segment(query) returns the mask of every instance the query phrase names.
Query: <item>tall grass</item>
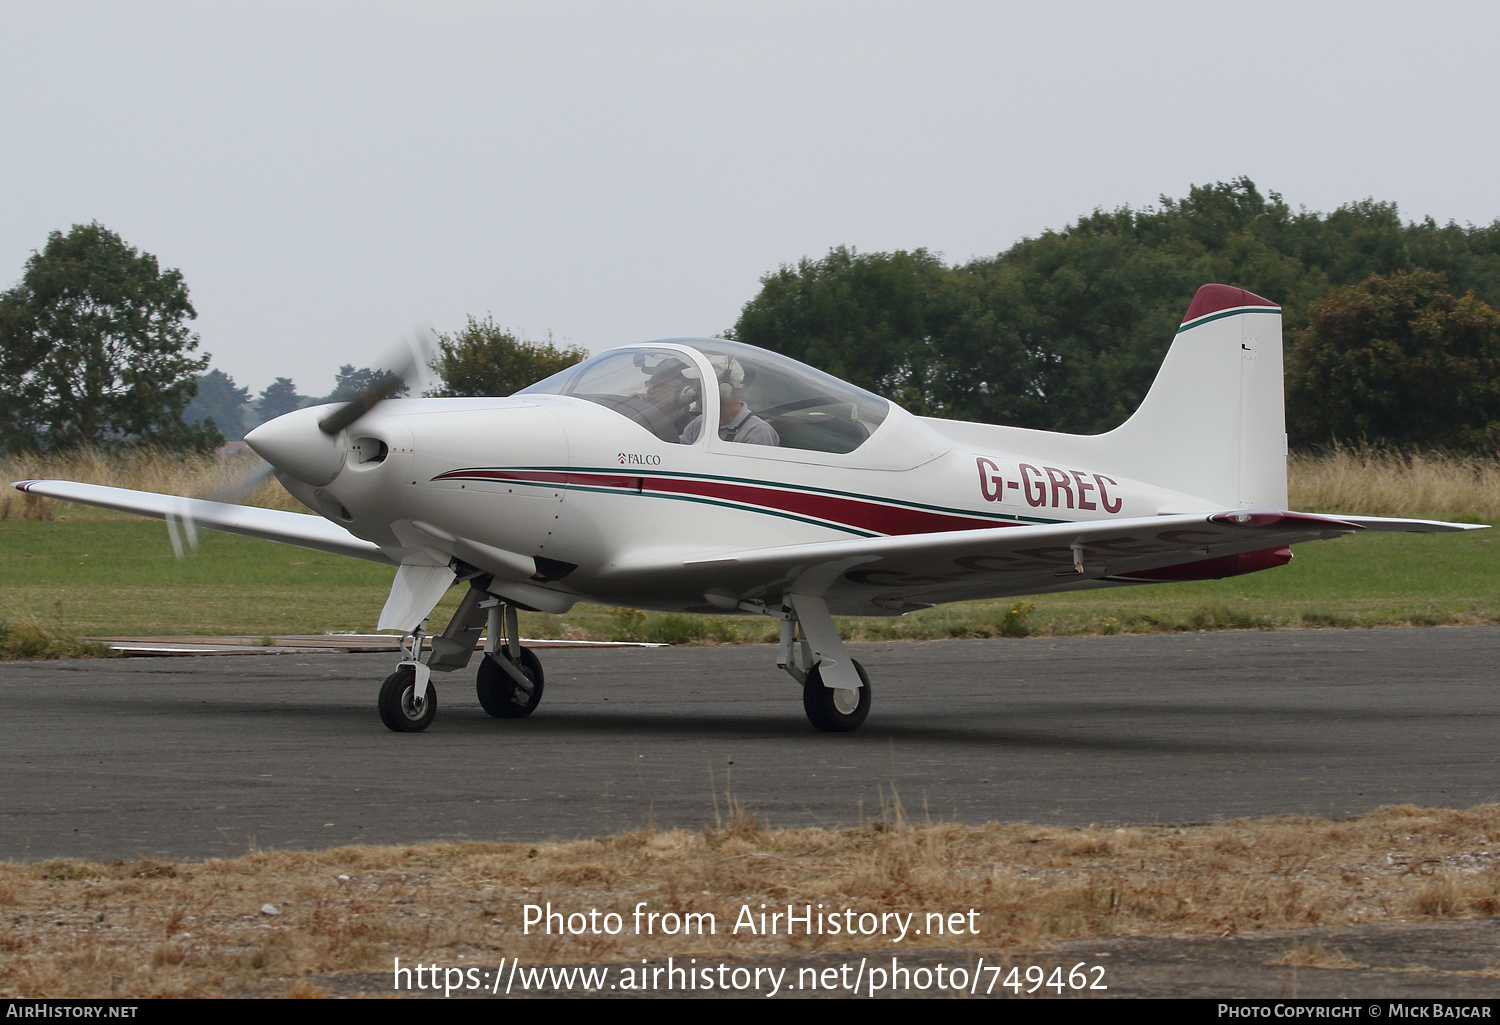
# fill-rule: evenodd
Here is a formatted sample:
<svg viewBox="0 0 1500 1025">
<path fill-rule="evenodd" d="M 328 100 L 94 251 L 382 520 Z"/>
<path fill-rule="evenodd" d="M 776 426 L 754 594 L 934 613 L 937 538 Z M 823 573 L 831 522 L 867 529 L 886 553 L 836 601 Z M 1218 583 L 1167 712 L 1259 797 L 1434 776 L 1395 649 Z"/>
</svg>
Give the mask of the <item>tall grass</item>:
<svg viewBox="0 0 1500 1025">
<path fill-rule="evenodd" d="M 1397 452 L 1367 448 L 1340 447 L 1319 452 L 1294 454 L 1288 461 L 1290 506 L 1301 511 L 1445 519 L 1492 523 L 1500 522 L 1500 457 L 1465 456 L 1439 452 Z M 249 452 L 227 456 L 175 453 L 156 448 L 113 452 L 95 450 L 0 456 L 0 481 L 58 479 L 187 496 L 209 495 L 226 487 L 256 463 Z M 8 491 L 0 500 L 0 518 L 49 519 L 58 503 Z M 274 480 L 268 480 L 240 502 L 260 507 L 304 511 Z"/>
<path fill-rule="evenodd" d="M 192 497 L 210 497 L 225 490 L 262 463 L 250 452 L 225 455 L 174 452 L 157 448 L 114 451 L 84 449 L 58 453 L 33 453 L 0 456 L 0 483 L 24 480 L 63 480 Z M 113 518 L 127 515 L 82 507 L 6 489 L 0 496 L 0 519 L 51 519 L 60 508 L 67 508 L 69 517 Z M 243 504 L 266 508 L 305 511 L 274 479 L 267 479 L 248 495 L 237 500 Z"/>
<path fill-rule="evenodd" d="M 1396 452 L 1376 449 L 1339 447 L 1321 452 L 1293 454 L 1288 463 L 1290 506 L 1306 512 L 1358 514 L 1493 523 L 1500 522 L 1500 457 L 1456 455 L 1442 452 Z"/>
</svg>

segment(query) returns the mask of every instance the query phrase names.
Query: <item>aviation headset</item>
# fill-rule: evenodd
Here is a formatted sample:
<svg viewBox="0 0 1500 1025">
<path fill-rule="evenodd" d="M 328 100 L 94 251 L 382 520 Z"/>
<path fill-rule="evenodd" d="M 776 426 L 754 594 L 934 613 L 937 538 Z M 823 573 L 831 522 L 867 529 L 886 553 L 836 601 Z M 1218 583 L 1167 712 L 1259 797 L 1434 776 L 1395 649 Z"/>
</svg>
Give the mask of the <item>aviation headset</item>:
<svg viewBox="0 0 1500 1025">
<path fill-rule="evenodd" d="M 745 370 L 739 360 L 732 357 L 715 355 L 708 358 L 719 384 L 719 393 L 721 401 L 726 401 L 743 388 L 746 380 Z M 683 376 L 695 381 L 699 375 L 696 368 L 690 367 L 683 370 Z"/>
<path fill-rule="evenodd" d="M 747 376 L 740 361 L 732 357 L 710 355 L 709 360 L 719 384 L 720 401 L 726 401 L 743 388 Z M 696 382 L 699 377 L 698 368 L 675 357 L 670 357 L 652 369 L 651 376 L 655 377 L 665 374 L 678 373 L 689 382 L 682 387 L 677 396 L 677 403 L 687 405 L 700 398 Z"/>
</svg>

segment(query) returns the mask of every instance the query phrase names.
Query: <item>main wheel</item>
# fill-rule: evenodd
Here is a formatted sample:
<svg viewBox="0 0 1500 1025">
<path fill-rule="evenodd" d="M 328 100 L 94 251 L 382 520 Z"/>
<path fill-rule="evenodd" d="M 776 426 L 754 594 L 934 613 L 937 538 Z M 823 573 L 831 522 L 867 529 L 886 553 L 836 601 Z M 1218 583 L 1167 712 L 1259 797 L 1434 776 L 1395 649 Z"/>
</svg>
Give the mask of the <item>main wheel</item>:
<svg viewBox="0 0 1500 1025">
<path fill-rule="evenodd" d="M 803 696 L 805 712 L 811 724 L 821 732 L 851 732 L 858 729 L 865 720 L 871 706 L 871 690 L 868 675 L 858 661 L 850 660 L 862 682 L 858 692 L 826 687 L 823 683 L 819 669 L 816 665 L 808 673 Z"/>
<path fill-rule="evenodd" d="M 378 706 L 382 721 L 389 729 L 399 732 L 419 732 L 425 730 L 434 719 L 436 710 L 436 691 L 430 680 L 423 698 L 419 703 L 415 698 L 415 669 L 410 666 L 402 666 L 384 681 L 378 697 Z"/>
<path fill-rule="evenodd" d="M 520 667 L 523 673 L 533 684 L 529 696 L 495 661 L 494 657 L 507 658 L 508 647 L 503 645 L 496 657 L 487 654 L 483 659 L 478 670 L 476 685 L 478 699 L 488 714 L 501 718 L 521 718 L 530 715 L 538 705 L 543 693 L 544 675 L 539 659 L 530 649 L 520 647 Z"/>
</svg>

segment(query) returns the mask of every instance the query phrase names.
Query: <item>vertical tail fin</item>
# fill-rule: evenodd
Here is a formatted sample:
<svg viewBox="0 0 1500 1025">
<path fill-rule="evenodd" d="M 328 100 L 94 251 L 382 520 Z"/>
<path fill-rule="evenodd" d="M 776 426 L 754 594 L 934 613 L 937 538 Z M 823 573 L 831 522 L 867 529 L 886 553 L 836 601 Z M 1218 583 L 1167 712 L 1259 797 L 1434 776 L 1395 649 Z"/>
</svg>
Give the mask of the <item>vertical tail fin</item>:
<svg viewBox="0 0 1500 1025">
<path fill-rule="evenodd" d="M 1280 307 L 1243 289 L 1213 283 L 1200 287 L 1144 401 L 1128 421 L 1100 438 L 1135 479 L 1198 497 L 1226 508 L 1287 508 L 1283 366 Z"/>
</svg>

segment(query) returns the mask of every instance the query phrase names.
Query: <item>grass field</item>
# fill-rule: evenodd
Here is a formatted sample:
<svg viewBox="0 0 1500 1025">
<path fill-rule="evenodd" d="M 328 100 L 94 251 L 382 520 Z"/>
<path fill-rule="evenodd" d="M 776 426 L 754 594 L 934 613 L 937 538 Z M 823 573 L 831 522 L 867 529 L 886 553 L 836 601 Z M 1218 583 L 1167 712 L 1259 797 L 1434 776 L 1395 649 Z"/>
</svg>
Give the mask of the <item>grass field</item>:
<svg viewBox="0 0 1500 1025">
<path fill-rule="evenodd" d="M 52 860 L 0 866 L 0 906 L 10 923 L 0 943 L 0 997 L 178 997 L 235 995 L 326 996 L 319 974 L 372 973 L 366 993 L 390 994 L 393 958 L 452 967 L 493 967 L 504 957 L 535 964 L 636 963 L 637 958 L 696 957 L 753 964 L 769 957 L 849 951 L 905 956 L 924 947 L 964 948 L 992 959 L 1064 939 L 1119 934 L 1227 936 L 1268 929 L 1323 930 L 1341 926 L 1495 916 L 1500 910 L 1500 871 L 1490 853 L 1500 836 L 1500 805 L 1458 811 L 1389 806 L 1352 822 L 1288 816 L 1202 825 L 1068 828 L 1027 824 L 909 824 L 891 800 L 882 818 L 850 829 L 770 829 L 743 811 L 699 832 L 644 829 L 586 840 L 524 844 L 441 844 L 261 852 L 205 862 Z M 788 904 L 912 916 L 925 933 L 931 913 L 960 912 L 964 930 L 932 936 L 765 935 L 733 930 L 741 909 Z M 524 904 L 545 902 L 566 913 L 596 910 L 630 923 L 638 903 L 658 913 L 713 915 L 715 929 L 698 935 L 644 935 L 625 925 L 614 936 L 524 933 Z M 1309 933 L 1285 946 L 1280 964 L 1330 969 L 1362 968 Z"/>
<path fill-rule="evenodd" d="M 367 632 L 372 630 L 392 578 L 390 568 L 232 535 L 205 532 L 197 555 L 177 561 L 160 522 L 133 519 L 56 519 L 47 521 L 0 521 L 0 615 L 14 623 L 36 623 L 55 633 L 75 636 Z M 898 617 L 851 618 L 840 621 L 846 636 L 863 639 L 1052 635 L 1236 628 L 1500 623 L 1500 535 L 1481 531 L 1457 535 L 1371 535 L 1300 545 L 1290 566 L 1226 580 L 1146 586 L 1017 600 L 962 603 Z M 526 615 L 522 626 L 527 636 L 709 643 L 759 642 L 774 639 L 775 623 L 756 617 L 671 616 L 582 605 L 566 616 Z"/>
<path fill-rule="evenodd" d="M 204 531 L 197 554 L 177 561 L 160 522 L 7 492 L 0 499 L 0 651 L 17 658 L 79 653 L 70 636 L 366 632 L 375 624 L 393 571 L 375 565 L 231 535 Z M 839 622 L 844 636 L 856 639 L 914 639 L 1142 632 L 1235 628 L 1473 624 L 1500 623 L 1500 538 L 1483 531 L 1457 535 L 1371 535 L 1301 545 L 1291 566 L 1236 578 L 951 605 L 900 617 L 849 618 Z M 1500 521 L 1500 461 L 1425 455 L 1394 455 L 1343 450 L 1316 457 L 1297 457 L 1289 464 L 1293 507 L 1312 511 L 1429 517 L 1492 523 Z M 525 615 L 522 630 L 529 637 L 743 644 L 774 639 L 775 624 L 762 618 L 666 615 L 582 605 L 565 616 Z M 184 494 L 209 492 L 234 470 L 211 457 L 185 458 L 156 453 L 125 460 L 86 452 L 55 463 L 10 460 L 0 467 L 9 478 L 55 477 Z M 256 504 L 295 508 L 289 497 L 271 482 L 251 497 Z M 456 588 L 433 618 L 440 623 L 459 596 Z"/>
</svg>

